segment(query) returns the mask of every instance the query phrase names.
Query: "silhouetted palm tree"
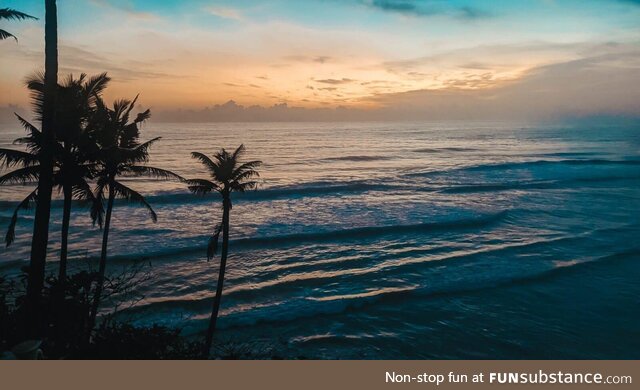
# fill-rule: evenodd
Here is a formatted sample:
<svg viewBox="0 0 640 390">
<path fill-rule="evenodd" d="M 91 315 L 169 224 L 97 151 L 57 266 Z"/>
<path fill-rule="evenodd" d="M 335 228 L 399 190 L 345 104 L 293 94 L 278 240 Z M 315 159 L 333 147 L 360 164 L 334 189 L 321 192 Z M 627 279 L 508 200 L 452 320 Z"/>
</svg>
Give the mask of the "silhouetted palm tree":
<svg viewBox="0 0 640 390">
<path fill-rule="evenodd" d="M 19 20 L 32 19 L 37 20 L 37 18 L 22 12 L 9 8 L 0 8 L 0 20 Z M 17 37 L 10 33 L 0 28 L 0 41 L 11 37 L 18 41 Z"/>
<path fill-rule="evenodd" d="M 96 173 L 96 187 L 94 191 L 96 198 L 103 202 L 106 196 L 107 202 L 97 283 L 91 310 L 88 333 L 93 329 L 100 304 L 102 292 L 104 287 L 109 233 L 115 198 L 119 198 L 129 202 L 136 202 L 147 208 L 153 221 L 157 222 L 157 216 L 151 206 L 142 195 L 124 184 L 118 179 L 123 176 L 144 176 L 160 179 L 174 179 L 183 180 L 180 176 L 170 171 L 141 164 L 147 162 L 149 158 L 149 149 L 160 137 L 155 138 L 143 143 L 139 143 L 139 125 L 150 117 L 150 110 L 139 113 L 133 121 L 129 121 L 131 113 L 136 103 L 137 97 L 133 101 L 121 100 L 115 102 L 112 109 L 105 106 L 102 100 L 98 99 L 98 109 L 89 127 L 94 131 L 93 137 L 98 147 L 97 156 L 98 169 Z"/>
<path fill-rule="evenodd" d="M 42 149 L 39 155 L 40 172 L 38 178 L 38 200 L 35 213 L 27 287 L 26 302 L 27 322 L 27 332 L 33 337 L 39 337 L 42 331 L 41 326 L 41 311 L 40 305 L 44 281 L 49 229 L 50 210 L 53 181 L 53 156 L 55 140 L 55 113 L 57 86 L 58 64 L 57 19 L 57 11 L 56 0 L 45 0 L 45 70 L 42 121 Z"/>
<path fill-rule="evenodd" d="M 59 282 L 63 284 L 66 278 L 67 260 L 68 236 L 72 199 L 92 201 L 92 217 L 99 220 L 99 204 L 96 200 L 87 181 L 91 178 L 94 164 L 91 160 L 89 148 L 92 144 L 86 126 L 95 108 L 95 99 L 106 87 L 109 79 L 104 73 L 89 79 L 83 73 L 77 80 L 70 76 L 58 88 L 58 103 L 56 107 L 56 116 L 57 120 L 53 178 L 54 186 L 58 187 L 63 195 L 63 210 L 59 272 Z M 0 178 L 0 184 L 33 181 L 39 174 L 38 156 L 42 149 L 42 133 L 34 126 L 18 115 L 21 123 L 30 134 L 26 137 L 17 139 L 14 143 L 26 144 L 29 156 L 21 154 L 22 160 L 8 160 L 11 155 L 16 157 L 16 151 L 0 149 L 0 162 L 4 155 L 5 165 L 12 166 L 22 163 L 23 168 L 9 173 Z M 32 93 L 36 116 L 41 117 L 44 92 L 44 81 L 42 75 L 38 74 L 28 80 L 28 86 Z M 32 203 L 37 200 L 37 188 L 25 198 L 14 211 L 6 237 L 7 247 L 12 243 L 19 209 L 30 209 Z"/>
<path fill-rule="evenodd" d="M 213 155 L 213 160 L 200 152 L 193 152 L 192 157 L 198 160 L 208 169 L 211 179 L 195 179 L 187 180 L 190 189 L 194 194 L 203 195 L 216 191 L 220 193 L 222 197 L 223 214 L 221 223 L 217 225 L 212 236 L 209 241 L 207 252 L 208 261 L 216 254 L 220 231 L 222 231 L 223 237 L 221 257 L 216 292 L 213 303 L 212 312 L 207 333 L 204 352 L 205 356 L 209 355 L 215 330 L 222 294 L 227 257 L 228 253 L 229 233 L 230 211 L 232 207 L 231 192 L 243 192 L 247 190 L 256 188 L 258 183 L 250 179 L 260 176 L 256 169 L 263 163 L 259 161 L 251 161 L 242 163 L 240 159 L 245 151 L 244 145 L 240 145 L 234 152 L 230 153 L 223 149 Z"/>
</svg>

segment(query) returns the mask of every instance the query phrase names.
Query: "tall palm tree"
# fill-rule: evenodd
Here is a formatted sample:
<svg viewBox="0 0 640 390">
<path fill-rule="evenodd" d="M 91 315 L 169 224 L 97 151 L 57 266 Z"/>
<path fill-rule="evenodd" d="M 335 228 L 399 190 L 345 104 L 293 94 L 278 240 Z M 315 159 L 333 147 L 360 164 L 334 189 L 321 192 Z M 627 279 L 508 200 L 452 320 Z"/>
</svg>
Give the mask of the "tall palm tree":
<svg viewBox="0 0 640 390">
<path fill-rule="evenodd" d="M 91 177 L 94 165 L 88 149 L 91 144 L 86 126 L 95 108 L 95 98 L 105 89 L 109 79 L 104 73 L 88 79 L 84 73 L 77 80 L 71 75 L 65 79 L 64 83 L 58 86 L 58 103 L 55 108 L 58 125 L 55 130 L 56 140 L 54 154 L 54 167 L 53 184 L 63 193 L 63 209 L 60 254 L 59 273 L 59 283 L 64 284 L 66 278 L 68 237 L 72 199 L 91 201 L 93 219 L 99 219 L 98 211 L 100 204 L 93 195 L 88 181 Z M 39 174 L 38 155 L 42 150 L 42 133 L 34 126 L 18 115 L 21 123 L 30 134 L 26 137 L 17 139 L 15 143 L 26 144 L 29 156 L 20 153 L 21 160 L 14 150 L 0 149 L 0 162 L 4 161 L 8 167 L 20 164 L 22 168 L 0 177 L 0 184 L 30 181 Z M 36 74 L 27 83 L 32 95 L 36 116 L 41 118 L 44 90 L 43 75 Z M 7 247 L 11 244 L 14 238 L 14 231 L 19 209 L 29 209 L 37 199 L 37 189 L 29 194 L 17 207 L 10 222 L 6 237 Z"/>
<path fill-rule="evenodd" d="M 92 216 L 95 220 L 99 220 L 96 208 L 99 204 L 93 195 L 87 182 L 92 176 L 92 172 L 95 165 L 92 154 L 95 150 L 91 137 L 91 131 L 87 128 L 94 113 L 97 109 L 96 102 L 111 80 L 105 73 L 89 78 L 83 73 L 76 80 L 71 74 L 58 86 L 57 101 L 55 112 L 56 117 L 54 163 L 54 186 L 58 186 L 62 192 L 64 201 L 63 210 L 59 275 L 59 282 L 64 283 L 66 277 L 68 236 L 72 198 L 92 201 Z M 28 80 L 28 86 L 36 103 L 36 112 L 40 114 L 43 110 L 42 104 L 44 97 L 44 79 L 40 74 Z"/>
<path fill-rule="evenodd" d="M 127 186 L 119 179 L 124 176 L 143 176 L 159 179 L 174 179 L 183 180 L 180 176 L 170 171 L 141 164 L 146 163 L 149 159 L 149 149 L 160 137 L 155 138 L 143 143 L 139 142 L 140 132 L 139 125 L 150 117 L 150 110 L 138 114 L 133 121 L 129 121 L 131 113 L 137 100 L 137 96 L 135 100 L 120 100 L 115 102 L 112 108 L 108 108 L 101 99 L 97 99 L 98 109 L 90 126 L 98 149 L 96 153 L 98 166 L 96 173 L 96 181 L 95 196 L 100 202 L 107 201 L 104 223 L 102 243 L 97 282 L 91 309 L 88 332 L 89 336 L 94 327 L 104 285 L 106 268 L 108 243 L 113 208 L 115 199 L 119 198 L 129 202 L 139 203 L 149 211 L 151 219 L 156 222 L 158 217 L 144 196 Z"/>
<path fill-rule="evenodd" d="M 187 180 L 190 191 L 198 195 L 205 195 L 215 191 L 221 193 L 223 213 L 221 223 L 217 225 L 209 241 L 207 252 L 208 261 L 216 254 L 219 236 L 221 231 L 223 235 L 221 258 L 215 295 L 204 348 L 204 353 L 207 358 L 211 348 L 221 301 L 227 257 L 228 253 L 230 213 L 232 207 L 231 192 L 242 192 L 256 188 L 258 183 L 252 179 L 260 176 L 256 169 L 263 163 L 259 161 L 240 162 L 240 160 L 245 151 L 244 145 L 240 145 L 232 154 L 223 149 L 214 154 L 212 159 L 199 152 L 193 152 L 192 157 L 198 160 L 206 167 L 209 172 L 211 180 L 205 179 L 193 179 Z"/>
<path fill-rule="evenodd" d="M 57 19 L 57 11 L 56 0 L 45 0 L 45 65 L 44 88 L 42 122 L 42 150 L 39 154 L 39 160 L 40 170 L 38 178 L 38 201 L 36 206 L 26 295 L 27 331 L 32 337 L 38 337 L 42 331 L 41 326 L 41 314 L 40 305 L 45 273 L 49 226 L 52 187 L 53 183 L 53 152 L 55 141 L 55 113 L 57 86 L 58 64 Z"/>
<path fill-rule="evenodd" d="M 37 20 L 37 18 L 22 12 L 9 8 L 0 8 L 0 20 L 21 20 L 30 19 Z M 10 33 L 0 28 L 0 41 L 11 37 L 18 41 L 17 37 Z"/>
</svg>

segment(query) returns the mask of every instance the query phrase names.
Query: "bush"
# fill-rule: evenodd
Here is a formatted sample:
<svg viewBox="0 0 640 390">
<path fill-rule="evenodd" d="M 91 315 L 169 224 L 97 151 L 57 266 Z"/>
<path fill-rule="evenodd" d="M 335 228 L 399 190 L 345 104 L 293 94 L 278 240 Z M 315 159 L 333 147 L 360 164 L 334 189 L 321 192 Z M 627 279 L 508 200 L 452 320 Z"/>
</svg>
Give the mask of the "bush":
<svg viewBox="0 0 640 390">
<path fill-rule="evenodd" d="M 138 327 L 125 323 L 111 323 L 97 329 L 91 342 L 87 348 L 79 352 L 80 353 L 72 358 L 89 359 L 201 359 L 202 343 L 187 341 L 180 336 L 180 329 L 173 329 L 156 325 L 149 327 Z"/>
</svg>

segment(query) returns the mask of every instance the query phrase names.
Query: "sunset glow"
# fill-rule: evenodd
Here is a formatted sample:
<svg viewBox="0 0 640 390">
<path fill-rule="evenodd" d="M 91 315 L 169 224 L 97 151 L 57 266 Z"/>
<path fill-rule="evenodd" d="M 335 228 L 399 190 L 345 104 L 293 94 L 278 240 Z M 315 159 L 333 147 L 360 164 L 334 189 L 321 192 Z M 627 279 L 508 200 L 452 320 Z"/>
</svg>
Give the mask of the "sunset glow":
<svg viewBox="0 0 640 390">
<path fill-rule="evenodd" d="M 541 78 L 537 83 L 553 82 L 553 70 L 567 66 L 574 79 L 566 92 L 572 99 L 570 112 L 632 112 L 638 108 L 638 99 L 629 99 L 629 94 L 638 95 L 640 56 L 640 8 L 636 2 L 615 0 L 563 1 L 525 1 L 515 4 L 493 1 L 377 1 L 365 0 L 319 1 L 228 2 L 214 1 L 181 1 L 111 0 L 68 0 L 60 5 L 61 73 L 91 73 L 107 71 L 114 80 L 109 96 L 133 96 L 142 91 L 142 103 L 160 110 L 199 109 L 232 100 L 246 106 L 283 104 L 309 108 L 342 106 L 365 109 L 412 106 L 418 109 L 436 104 L 430 94 L 453 93 L 455 102 L 469 106 L 469 99 L 500 99 L 505 89 L 519 96 L 533 92 L 525 85 L 531 77 Z M 41 18 L 35 22 L 9 24 L 20 38 L 20 42 L 2 41 L 0 105 L 26 106 L 28 97 L 20 80 L 43 65 L 43 11 L 39 1 L 5 1 Z M 602 90 L 587 98 L 575 86 L 583 82 L 598 83 L 590 73 L 588 80 L 582 75 L 585 61 L 605 79 L 614 71 L 623 87 L 612 95 Z"/>
</svg>

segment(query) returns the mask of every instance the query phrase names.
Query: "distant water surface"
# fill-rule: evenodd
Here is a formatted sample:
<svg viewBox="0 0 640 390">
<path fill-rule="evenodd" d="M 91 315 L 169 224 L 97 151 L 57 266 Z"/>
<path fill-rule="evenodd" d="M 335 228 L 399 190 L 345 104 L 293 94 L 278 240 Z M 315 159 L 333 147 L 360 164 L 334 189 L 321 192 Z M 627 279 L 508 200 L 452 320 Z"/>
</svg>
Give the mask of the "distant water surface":
<svg viewBox="0 0 640 390">
<path fill-rule="evenodd" d="M 247 158 L 264 160 L 261 190 L 235 197 L 232 217 L 230 255 L 219 326 L 223 337 L 244 341 L 264 340 L 284 357 L 339 358 L 640 358 L 640 128 L 629 126 L 544 125 L 457 122 L 453 123 L 318 123 L 146 124 L 142 138 L 163 137 L 152 150 L 151 164 L 191 177 L 206 177 L 206 173 L 190 155 L 191 150 L 211 154 L 221 147 L 247 146 Z M 110 242 L 110 267 L 115 271 L 128 262 L 143 259 L 151 261 L 154 279 L 139 288 L 146 298 L 123 314 L 141 324 L 157 323 L 182 326 L 186 334 L 196 334 L 205 328 L 215 284 L 216 262 L 206 263 L 205 248 L 210 233 L 221 217 L 220 200 L 215 196 L 200 198 L 190 195 L 181 184 L 135 179 L 129 184 L 146 195 L 158 214 L 158 223 L 151 223 L 145 210 L 117 203 Z M 88 213 L 77 207 L 71 222 L 70 253 L 76 259 L 95 259 L 99 254 L 100 232 L 90 224 Z M 14 275 L 27 260 L 33 215 L 26 213 L 20 218 L 15 245 L 0 249 L 0 272 Z M 31 186 L 4 186 L 0 188 L 0 224 L 3 236 L 14 206 Z M 11 140 L 23 134 L 18 126 L 2 125 L 0 147 L 11 147 Z M 55 201 L 51 242 L 57 242 L 62 204 Z M 57 247 L 52 243 L 50 257 L 57 258 Z"/>
</svg>

